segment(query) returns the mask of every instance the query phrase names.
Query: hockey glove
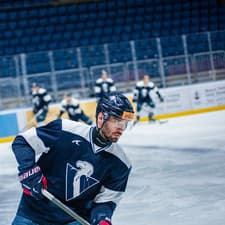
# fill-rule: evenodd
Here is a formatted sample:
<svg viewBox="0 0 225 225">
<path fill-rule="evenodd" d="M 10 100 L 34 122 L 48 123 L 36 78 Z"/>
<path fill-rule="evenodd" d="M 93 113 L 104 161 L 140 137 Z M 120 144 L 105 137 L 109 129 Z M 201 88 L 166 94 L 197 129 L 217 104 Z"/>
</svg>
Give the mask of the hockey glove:
<svg viewBox="0 0 225 225">
<path fill-rule="evenodd" d="M 164 101 L 163 97 L 159 97 L 160 101 L 160 102 L 164 102 Z"/>
<path fill-rule="evenodd" d="M 136 100 L 138 99 L 134 98 L 133 97 L 132 102 L 136 103 L 138 101 Z"/>
<path fill-rule="evenodd" d="M 37 114 L 39 110 L 35 108 L 33 110 L 33 114 L 36 115 Z"/>
<path fill-rule="evenodd" d="M 97 225 L 112 225 L 110 221 L 106 220 L 104 220 L 100 221 L 101 222 Z"/>
<path fill-rule="evenodd" d="M 92 224 L 93 225 L 112 225 L 112 224 L 109 218 L 107 217 L 100 217 L 99 219 L 94 221 Z"/>
<path fill-rule="evenodd" d="M 47 180 L 45 176 L 44 177 L 39 166 L 37 165 L 36 165 L 30 169 L 26 172 L 19 175 L 19 178 L 22 185 L 23 191 L 26 195 L 34 197 L 37 200 L 43 199 L 44 197 L 41 192 L 41 190 L 42 188 L 47 189 Z"/>
</svg>

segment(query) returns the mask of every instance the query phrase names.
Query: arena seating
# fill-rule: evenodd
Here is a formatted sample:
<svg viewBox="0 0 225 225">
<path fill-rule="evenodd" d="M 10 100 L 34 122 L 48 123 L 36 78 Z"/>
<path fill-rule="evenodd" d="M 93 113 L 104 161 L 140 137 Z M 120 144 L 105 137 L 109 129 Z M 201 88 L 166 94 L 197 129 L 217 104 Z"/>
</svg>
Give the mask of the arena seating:
<svg viewBox="0 0 225 225">
<path fill-rule="evenodd" d="M 225 29 L 225 7 L 217 7 L 215 0 L 203 1 L 177 1 L 171 0 L 167 1 L 161 0 L 149 0 L 105 1 L 54 6 L 50 4 L 50 1 L 31 1 L 4 1 L 0 3 L 1 8 L 0 19 L 0 30 L 3 36 L 0 41 L 1 50 L 0 55 L 12 55 L 20 53 L 24 53 L 79 47 L 79 46 L 98 45 L 106 43 L 114 43 L 132 40 L 137 40 L 148 39 L 158 37 L 166 37 L 172 41 L 171 36 L 178 36 L 184 34 L 189 34 L 207 31 L 220 30 Z M 172 49 L 170 48 L 163 51 L 163 55 L 171 55 L 174 49 L 179 55 L 182 50 L 178 47 L 179 43 Z M 191 47 L 190 51 L 193 52 L 194 47 Z M 126 56 L 122 56 L 124 61 Z M 200 49 L 204 48 L 203 44 Z"/>
<path fill-rule="evenodd" d="M 225 55 L 219 52 L 225 50 L 225 7 L 219 5 L 213 0 L 186 1 L 164 0 L 152 0 L 96 1 L 85 3 L 53 5 L 50 0 L 34 1 L 30 0 L 10 1 L 0 1 L 0 30 L 1 34 L 0 45 L 0 62 L 1 68 L 0 79 L 8 76 L 15 77 L 23 73 L 33 75 L 43 73 L 60 72 L 66 70 L 82 69 L 86 71 L 90 69 L 94 77 L 106 64 L 113 72 L 117 63 L 120 68 L 127 64 L 129 76 L 134 80 L 134 68 L 133 59 L 137 60 L 137 68 L 140 74 L 148 72 L 154 77 L 160 77 L 160 67 L 164 67 L 166 77 L 172 74 L 187 73 L 185 54 L 189 54 L 190 71 L 202 71 L 208 69 L 210 58 L 206 53 L 210 51 L 218 51 L 212 54 L 216 57 L 214 64 L 216 69 L 222 68 Z M 193 58 L 199 61 L 198 69 L 192 62 Z M 21 61 L 21 53 L 25 53 L 25 61 Z M 26 71 L 20 67 L 25 62 L 26 67 Z M 162 65 L 158 60 L 163 57 Z M 19 54 L 19 59 L 14 57 Z M 184 34 L 186 43 L 184 44 Z"/>
</svg>

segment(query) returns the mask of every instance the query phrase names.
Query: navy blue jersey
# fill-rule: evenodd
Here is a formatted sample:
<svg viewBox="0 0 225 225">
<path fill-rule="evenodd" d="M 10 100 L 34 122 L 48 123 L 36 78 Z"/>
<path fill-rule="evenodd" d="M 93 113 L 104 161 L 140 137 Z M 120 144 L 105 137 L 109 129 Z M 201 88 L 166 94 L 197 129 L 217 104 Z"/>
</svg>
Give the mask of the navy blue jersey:
<svg viewBox="0 0 225 225">
<path fill-rule="evenodd" d="M 148 83 L 146 86 L 143 81 L 138 81 L 136 85 L 134 91 L 134 95 L 133 99 L 138 102 L 153 102 L 152 97 L 153 96 L 151 96 L 153 92 L 159 96 L 157 97 L 161 97 L 161 96 L 158 90 L 158 89 L 153 82 L 148 82 Z"/>
<path fill-rule="evenodd" d="M 89 125 L 93 124 L 92 123 L 91 119 L 88 117 L 80 107 L 79 102 L 77 99 L 73 98 L 71 98 L 69 102 L 65 99 L 61 102 L 61 107 L 60 112 L 58 117 L 60 118 L 64 112 L 67 112 L 69 119 L 76 121 L 78 121 L 80 120 L 84 122 Z"/>
<path fill-rule="evenodd" d="M 18 135 L 14 141 L 12 147 L 18 163 L 19 172 L 22 173 L 26 171 L 36 163 L 39 165 L 48 182 L 48 190 L 65 204 L 76 212 L 81 216 L 90 221 L 90 217 L 101 212 L 105 213 L 110 219 L 116 206 L 126 188 L 127 182 L 131 167 L 130 163 L 120 146 L 116 143 L 112 143 L 102 148 L 95 145 L 92 136 L 94 128 L 85 124 L 64 119 L 58 119 L 42 127 L 36 128 L 32 128 L 25 132 Z M 41 224 L 45 222 L 56 224 L 64 224 L 73 221 L 71 217 L 55 206 L 47 199 L 37 201 L 32 197 L 23 194 L 18 210 L 17 215 L 23 216 Z"/>
<path fill-rule="evenodd" d="M 63 100 L 61 103 L 60 115 L 61 115 L 65 112 L 67 112 L 70 119 L 72 119 L 75 115 L 80 114 L 82 113 L 82 109 L 80 108 L 78 100 L 74 98 L 71 98 L 71 102 L 69 103 L 68 104 L 66 100 Z"/>
<path fill-rule="evenodd" d="M 46 89 L 41 88 L 37 91 L 32 91 L 32 99 L 33 107 L 36 112 L 40 110 L 41 109 L 45 109 L 43 108 L 47 109 L 48 105 L 51 101 L 51 96 L 47 93 Z"/>
<path fill-rule="evenodd" d="M 111 78 L 106 78 L 108 79 L 104 80 L 101 78 L 100 78 L 96 80 L 95 85 L 95 93 L 96 97 L 97 97 L 101 98 L 110 94 L 111 93 L 115 92 L 116 90 L 116 88 L 114 82 Z"/>
</svg>

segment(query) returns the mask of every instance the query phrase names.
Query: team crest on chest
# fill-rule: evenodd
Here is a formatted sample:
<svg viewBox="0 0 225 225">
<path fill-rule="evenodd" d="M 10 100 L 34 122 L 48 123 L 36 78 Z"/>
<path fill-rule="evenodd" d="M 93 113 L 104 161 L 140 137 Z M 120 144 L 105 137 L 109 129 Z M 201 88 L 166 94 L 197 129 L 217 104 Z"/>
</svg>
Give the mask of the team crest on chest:
<svg viewBox="0 0 225 225">
<path fill-rule="evenodd" d="M 68 201 L 79 196 L 80 195 L 88 189 L 92 187 L 94 185 L 98 183 L 99 183 L 99 181 L 91 177 L 94 171 L 94 168 L 92 164 L 86 161 L 80 161 L 80 160 L 76 162 L 76 167 L 72 166 L 71 164 L 67 163 L 66 172 L 66 200 Z"/>
</svg>

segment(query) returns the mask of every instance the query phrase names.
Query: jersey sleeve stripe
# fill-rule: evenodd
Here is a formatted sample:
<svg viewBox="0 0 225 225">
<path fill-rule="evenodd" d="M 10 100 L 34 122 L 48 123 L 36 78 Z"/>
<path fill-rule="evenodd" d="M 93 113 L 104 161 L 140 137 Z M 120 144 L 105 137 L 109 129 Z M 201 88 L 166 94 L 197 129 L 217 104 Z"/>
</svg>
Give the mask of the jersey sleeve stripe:
<svg viewBox="0 0 225 225">
<path fill-rule="evenodd" d="M 20 134 L 27 142 L 32 148 L 34 150 L 36 155 L 43 153 L 43 152 L 46 153 L 49 151 L 49 147 L 47 147 L 45 146 L 43 141 L 38 137 L 36 130 L 36 128 L 32 128 Z"/>
<path fill-rule="evenodd" d="M 118 204 L 122 197 L 123 192 L 120 192 L 108 189 L 103 186 L 102 187 L 99 194 L 95 197 L 94 201 L 97 203 L 102 203 L 111 201 L 117 204 Z"/>
</svg>

